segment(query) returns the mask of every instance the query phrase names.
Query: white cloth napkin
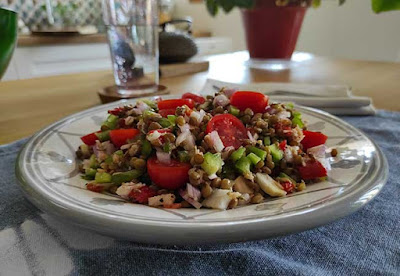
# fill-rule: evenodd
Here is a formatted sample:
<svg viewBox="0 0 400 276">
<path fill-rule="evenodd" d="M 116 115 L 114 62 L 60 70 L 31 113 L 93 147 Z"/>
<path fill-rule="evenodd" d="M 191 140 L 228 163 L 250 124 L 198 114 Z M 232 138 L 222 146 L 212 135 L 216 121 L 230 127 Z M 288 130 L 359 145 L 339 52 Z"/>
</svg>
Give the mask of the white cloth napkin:
<svg viewBox="0 0 400 276">
<path fill-rule="evenodd" d="M 270 82 L 241 84 L 225 82 L 212 79 L 208 79 L 201 91 L 201 94 L 212 94 L 219 90 L 219 88 L 226 87 L 234 89 L 243 90 L 258 91 L 270 96 L 271 101 L 284 102 L 293 102 L 297 104 L 317 108 L 336 115 L 374 115 L 376 111 L 372 103 L 371 98 L 365 97 L 353 96 L 351 90 L 348 86 L 342 85 L 320 85 L 308 84 L 286 83 L 276 83 Z"/>
</svg>

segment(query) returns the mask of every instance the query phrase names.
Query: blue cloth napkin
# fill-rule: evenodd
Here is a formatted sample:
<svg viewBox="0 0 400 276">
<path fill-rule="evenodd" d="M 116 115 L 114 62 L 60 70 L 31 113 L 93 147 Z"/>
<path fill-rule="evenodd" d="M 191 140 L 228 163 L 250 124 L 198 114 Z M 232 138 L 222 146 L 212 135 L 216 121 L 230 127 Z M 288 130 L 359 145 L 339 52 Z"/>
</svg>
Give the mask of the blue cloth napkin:
<svg viewBox="0 0 400 276">
<path fill-rule="evenodd" d="M 400 275 L 400 183 L 398 171 L 400 167 L 400 113 L 380 111 L 373 117 L 344 117 L 344 119 L 362 130 L 379 144 L 386 155 L 390 165 L 390 174 L 388 182 L 378 196 L 369 204 L 354 214 L 328 225 L 304 232 L 284 237 L 266 240 L 233 244 L 183 247 L 147 245 L 118 240 L 92 233 L 58 221 L 39 211 L 24 198 L 16 183 L 14 168 L 17 153 L 26 140 L 22 140 L 8 145 L 0 146 L 0 275 L 7 275 L 245 275 Z"/>
</svg>

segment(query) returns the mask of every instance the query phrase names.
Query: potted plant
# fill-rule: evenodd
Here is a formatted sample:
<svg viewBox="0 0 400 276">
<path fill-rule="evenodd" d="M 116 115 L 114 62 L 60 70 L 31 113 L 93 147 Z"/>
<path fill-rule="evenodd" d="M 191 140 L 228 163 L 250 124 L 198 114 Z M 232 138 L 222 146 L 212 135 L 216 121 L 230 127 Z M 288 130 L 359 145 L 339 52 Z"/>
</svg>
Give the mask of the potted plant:
<svg viewBox="0 0 400 276">
<path fill-rule="evenodd" d="M 322 0 L 206 0 L 206 5 L 209 12 L 212 16 L 216 15 L 221 8 L 226 14 L 236 7 L 240 8 L 245 29 L 246 37 L 247 47 L 252 58 L 261 58 L 290 59 L 295 48 L 306 10 L 310 7 L 318 7 Z M 376 13 L 393 10 L 400 9 L 400 0 L 371 0 L 373 11 Z M 338 0 L 339 5 L 343 4 L 346 0 Z"/>
</svg>

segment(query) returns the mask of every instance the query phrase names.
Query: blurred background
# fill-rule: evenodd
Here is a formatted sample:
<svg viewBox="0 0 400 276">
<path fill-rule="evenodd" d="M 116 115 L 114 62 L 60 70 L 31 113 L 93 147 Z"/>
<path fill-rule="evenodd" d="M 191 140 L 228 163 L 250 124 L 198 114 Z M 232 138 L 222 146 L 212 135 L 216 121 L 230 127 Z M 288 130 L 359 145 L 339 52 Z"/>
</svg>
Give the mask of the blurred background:
<svg viewBox="0 0 400 276">
<path fill-rule="evenodd" d="M 109 69 L 111 68 L 109 52 L 102 22 L 101 9 L 101 0 L 0 0 L 0 6 L 15 10 L 20 14 L 18 45 L 10 65 L 3 80 L 23 79 L 51 75 Z M 313 54 L 334 57 L 380 61 L 400 61 L 400 35 L 398 30 L 400 25 L 400 12 L 389 12 L 376 15 L 371 10 L 370 0 L 352 0 L 339 7 L 336 0 L 324 0 L 318 9 L 309 8 L 305 17 L 297 45 L 296 50 Z M 198 48 L 197 57 L 214 54 L 245 50 L 246 46 L 240 11 L 236 9 L 227 15 L 221 12 L 215 17 L 210 16 L 202 0 L 159 0 L 160 23 L 177 18 L 190 18 L 193 22 L 190 32 Z M 172 25 L 168 31 L 179 31 L 179 25 Z"/>
</svg>

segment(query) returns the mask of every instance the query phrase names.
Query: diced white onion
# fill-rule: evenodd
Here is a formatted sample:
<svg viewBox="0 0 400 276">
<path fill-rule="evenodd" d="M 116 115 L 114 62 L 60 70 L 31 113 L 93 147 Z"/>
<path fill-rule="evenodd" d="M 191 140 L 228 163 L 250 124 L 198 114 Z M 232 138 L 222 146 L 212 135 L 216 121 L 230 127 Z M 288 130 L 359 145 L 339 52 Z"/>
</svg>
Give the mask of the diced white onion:
<svg viewBox="0 0 400 276">
<path fill-rule="evenodd" d="M 215 106 L 220 106 L 224 107 L 230 103 L 230 101 L 228 97 L 223 94 L 219 94 L 221 95 L 217 95 L 214 99 L 213 104 Z"/>
<path fill-rule="evenodd" d="M 286 162 L 292 163 L 293 161 L 293 153 L 291 148 L 290 147 L 286 147 L 284 151 L 284 158 Z"/>
<path fill-rule="evenodd" d="M 141 112 L 137 114 L 142 114 L 143 112 L 144 111 L 150 109 L 150 106 L 149 106 L 145 103 L 142 101 L 138 101 L 136 104 L 135 112 L 136 111 Z"/>
<path fill-rule="evenodd" d="M 197 201 L 200 199 L 201 195 L 201 194 L 200 190 L 196 188 L 190 184 L 188 182 L 187 187 L 187 195 L 193 199 Z"/>
<path fill-rule="evenodd" d="M 217 209 L 225 210 L 228 206 L 232 198 L 232 197 L 228 194 L 232 192 L 230 190 L 218 189 L 214 189 L 213 193 L 207 198 L 202 202 L 203 206 L 210 208 Z"/>
<path fill-rule="evenodd" d="M 159 139 L 161 137 L 161 133 L 156 130 L 156 131 L 153 132 L 149 134 L 147 134 L 147 141 L 148 139 L 151 143 L 151 141 Z"/>
<path fill-rule="evenodd" d="M 223 91 L 225 95 L 229 98 L 238 90 L 236 89 L 224 89 Z"/>
<path fill-rule="evenodd" d="M 216 152 L 220 152 L 224 149 L 224 145 L 217 131 L 213 131 L 209 134 L 212 142 L 212 145 Z"/>
<path fill-rule="evenodd" d="M 329 161 L 325 156 L 327 149 L 327 148 L 324 144 L 322 145 L 316 146 L 308 149 L 307 152 L 308 154 L 312 154 L 315 158 L 317 160 L 324 166 L 327 171 L 331 170 L 330 162 Z"/>
<path fill-rule="evenodd" d="M 183 124 L 185 125 L 179 126 L 179 127 L 181 131 L 181 132 L 185 132 L 190 131 L 190 125 L 187 123 Z"/>
<path fill-rule="evenodd" d="M 325 154 L 326 154 L 327 147 L 323 144 L 324 145 L 320 145 L 307 149 L 307 153 L 310 154 L 311 154 L 316 158 L 325 158 Z"/>
<path fill-rule="evenodd" d="M 157 151 L 156 154 L 158 161 L 165 164 L 169 164 L 171 162 L 171 158 L 170 153 L 165 152 L 161 151 Z"/>
<path fill-rule="evenodd" d="M 90 160 L 89 159 L 85 159 L 83 162 L 83 169 L 87 169 L 90 168 Z"/>
<path fill-rule="evenodd" d="M 113 154 L 116 150 L 115 146 L 109 141 L 105 141 L 104 143 L 103 141 L 103 146 L 105 150 L 105 152 L 109 155 Z"/>
<path fill-rule="evenodd" d="M 256 134 L 252 135 L 250 131 L 247 131 L 247 134 L 249 139 L 252 143 L 256 143 L 257 142 L 258 134 Z"/>
<path fill-rule="evenodd" d="M 186 150 L 192 150 L 195 146 L 195 142 L 193 136 L 189 130 L 184 132 L 183 132 L 180 134 L 178 136 L 176 140 L 176 146 L 178 146 L 184 143 L 183 145 Z"/>
<path fill-rule="evenodd" d="M 282 111 L 281 110 L 278 114 L 277 112 L 277 117 L 280 119 L 290 118 L 291 114 L 291 113 L 285 110 Z"/>
<path fill-rule="evenodd" d="M 132 190 L 137 189 L 139 189 L 145 185 L 141 183 L 124 183 L 116 190 L 116 194 L 120 196 L 125 199 L 128 199 L 128 197 Z"/>
<path fill-rule="evenodd" d="M 187 200 L 186 201 L 197 209 L 200 209 L 202 206 L 203 205 L 189 196 L 186 190 L 182 190 L 180 191 L 179 192 L 183 199 Z"/>
</svg>

